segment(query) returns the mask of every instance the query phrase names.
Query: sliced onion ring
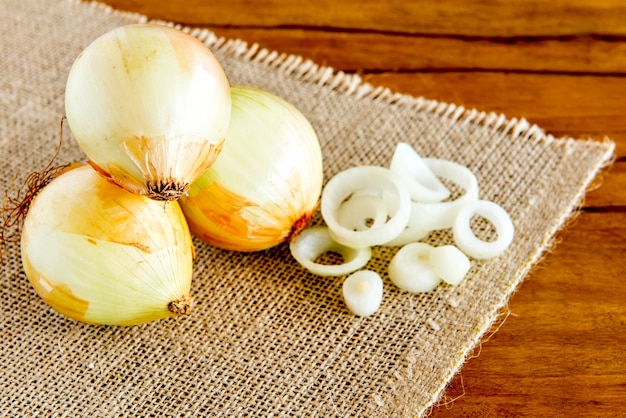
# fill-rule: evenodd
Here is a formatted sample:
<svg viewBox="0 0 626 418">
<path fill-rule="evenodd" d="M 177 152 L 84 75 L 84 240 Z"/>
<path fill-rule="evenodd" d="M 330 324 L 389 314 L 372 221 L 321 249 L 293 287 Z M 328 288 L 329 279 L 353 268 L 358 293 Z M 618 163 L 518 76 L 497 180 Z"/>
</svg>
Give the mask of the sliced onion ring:
<svg viewBox="0 0 626 418">
<path fill-rule="evenodd" d="M 480 200 L 467 204 L 459 213 L 454 223 L 453 232 L 454 239 L 457 245 L 465 254 L 476 259 L 486 259 L 496 257 L 505 251 L 512 242 L 514 234 L 514 226 L 507 212 L 500 206 L 493 202 L 485 200 Z M 478 215 L 489 221 L 495 228 L 498 236 L 495 241 L 485 241 L 478 239 L 470 227 L 470 221 L 473 215 Z"/>
<path fill-rule="evenodd" d="M 425 226 L 423 221 L 417 216 L 417 212 L 413 210 L 413 206 L 416 202 L 412 202 L 411 207 L 411 213 L 408 225 L 396 238 L 384 244 L 386 246 L 403 246 L 413 242 L 419 241 L 426 237 L 431 231 L 430 227 Z"/>
<path fill-rule="evenodd" d="M 410 213 L 410 194 L 404 182 L 398 175 L 383 167 L 375 166 L 356 166 L 336 174 L 326 185 L 322 193 L 321 212 L 332 238 L 339 243 L 351 247 L 369 247 L 382 244 L 393 239 L 401 233 L 408 224 Z M 363 231 L 355 231 L 340 224 L 337 219 L 339 209 L 342 203 L 353 194 L 363 190 L 371 191 L 376 190 L 383 194 L 392 193 L 397 199 L 397 207 L 389 208 L 389 218 L 387 222 L 380 226 L 370 228 Z M 382 198 L 386 202 L 390 199 Z"/>
<path fill-rule="evenodd" d="M 387 222 L 388 208 L 384 201 L 381 197 L 364 194 L 360 195 L 354 194 L 339 207 L 337 215 L 338 222 L 344 227 L 358 231 L 363 231 L 372 228 L 378 227 Z M 368 224 L 370 220 L 372 224 Z"/>
<path fill-rule="evenodd" d="M 352 248 L 339 244 L 331 238 L 328 228 L 323 226 L 317 226 L 305 229 L 290 242 L 289 246 L 291 254 L 297 262 L 310 272 L 320 276 L 339 276 L 351 273 L 361 268 L 368 262 L 371 257 L 371 249 L 368 247 Z M 342 264 L 334 265 L 320 264 L 315 262 L 316 259 L 327 252 L 336 252 L 340 254 L 344 261 Z"/>
<path fill-rule="evenodd" d="M 413 147 L 406 143 L 400 142 L 396 147 L 395 151 L 390 164 L 390 169 L 401 176 L 407 183 L 412 201 L 429 203 L 440 202 L 450 197 L 450 190 L 442 183 L 423 160 Z"/>
<path fill-rule="evenodd" d="M 432 158 L 424 158 L 423 160 L 434 174 L 451 182 L 464 189 L 464 194 L 454 200 L 432 203 L 412 202 L 410 218 L 406 229 L 394 239 L 384 244 L 390 246 L 400 246 L 423 239 L 432 231 L 452 227 L 459 212 L 463 207 L 472 202 L 478 200 L 479 192 L 478 182 L 473 172 L 466 167 L 448 160 Z"/>
</svg>

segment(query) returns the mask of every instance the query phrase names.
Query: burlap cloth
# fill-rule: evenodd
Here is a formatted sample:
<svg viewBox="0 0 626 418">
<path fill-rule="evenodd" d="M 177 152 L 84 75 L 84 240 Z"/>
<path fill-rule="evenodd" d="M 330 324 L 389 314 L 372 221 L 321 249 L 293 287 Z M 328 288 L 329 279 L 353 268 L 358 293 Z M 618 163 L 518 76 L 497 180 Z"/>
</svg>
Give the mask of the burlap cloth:
<svg viewBox="0 0 626 418">
<path fill-rule="evenodd" d="M 197 242 L 197 261 L 192 289 L 196 304 L 193 315 L 129 328 L 89 326 L 70 320 L 52 311 L 34 292 L 21 269 L 18 244 L 9 246 L 0 284 L 1 320 L 0 416 L 81 417 L 144 416 L 182 417 L 199 416 L 387 417 L 423 415 L 438 400 L 449 381 L 497 317 L 499 311 L 579 203 L 595 174 L 612 158 L 613 143 L 553 138 L 527 122 L 373 88 L 352 75 L 342 74 L 297 57 L 278 54 L 239 41 L 219 39 L 207 30 L 191 31 L 217 54 L 231 82 L 254 85 L 276 93 L 299 107 L 316 128 L 323 147 L 326 180 L 340 170 L 358 164 L 388 164 L 397 141 L 411 142 L 422 155 L 446 158 L 465 164 L 477 173 L 482 198 L 498 201 L 511 215 L 517 230 L 513 244 L 502 257 L 483 262 L 474 261 L 468 278 L 457 287 L 443 285 L 430 294 L 412 295 L 399 291 L 389 282 L 385 267 L 396 249 L 376 249 L 368 267 L 383 273 L 385 292 L 381 310 L 371 318 L 352 317 L 343 305 L 340 291 L 343 278 L 321 278 L 307 273 L 292 260 L 286 244 L 265 252 L 244 254 L 222 251 Z M 115 12 L 103 6 L 67 0 L 3 0 L 0 6 L 0 187 L 4 192 L 15 173 L 24 176 L 43 167 L 51 157 L 58 142 L 66 76 L 75 57 L 92 39 L 116 26 L 142 20 L 141 16 Z M 67 132 L 57 163 L 85 159 Z M 427 240 L 436 245 L 452 242 L 450 231 L 430 235 Z"/>
</svg>

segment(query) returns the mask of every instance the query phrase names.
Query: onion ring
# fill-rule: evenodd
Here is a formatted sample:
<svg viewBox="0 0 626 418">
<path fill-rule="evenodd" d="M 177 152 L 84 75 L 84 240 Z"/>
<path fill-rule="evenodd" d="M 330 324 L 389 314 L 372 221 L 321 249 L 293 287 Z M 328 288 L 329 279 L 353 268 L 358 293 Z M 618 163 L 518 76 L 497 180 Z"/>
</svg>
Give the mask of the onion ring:
<svg viewBox="0 0 626 418">
<path fill-rule="evenodd" d="M 371 251 L 370 247 L 352 248 L 340 244 L 333 240 L 329 234 L 328 228 L 323 226 L 317 226 L 308 228 L 304 230 L 290 241 L 289 248 L 292 255 L 297 262 L 310 272 L 320 276 L 339 276 L 351 273 L 364 266 L 368 262 L 371 257 Z M 315 260 L 326 252 L 336 252 L 340 254 L 344 260 L 343 264 L 331 265 L 316 263 Z"/>
<path fill-rule="evenodd" d="M 432 203 L 442 201 L 450 197 L 450 191 L 437 177 L 423 160 L 413 147 L 406 143 L 400 142 L 396 147 L 390 165 L 390 170 L 400 175 L 406 181 L 412 200 L 418 202 Z"/>
<path fill-rule="evenodd" d="M 454 239 L 458 247 L 466 254 L 476 259 L 486 259 L 496 257 L 505 251 L 512 242 L 514 234 L 514 226 L 507 212 L 500 206 L 493 202 L 485 200 L 480 200 L 467 204 L 459 213 L 454 223 L 453 230 Z M 470 221 L 473 215 L 479 215 L 491 223 L 495 228 L 498 236 L 495 241 L 485 241 L 478 239 L 470 227 Z"/>
<path fill-rule="evenodd" d="M 382 244 L 395 238 L 404 230 L 408 223 L 411 209 L 410 194 L 404 182 L 398 175 L 383 167 L 375 166 L 356 166 L 341 172 L 334 176 L 326 185 L 322 193 L 321 212 L 325 222 L 329 229 L 330 236 L 339 243 L 353 248 L 364 247 L 369 247 Z M 377 190 L 383 197 L 383 201 L 388 202 L 392 199 L 384 196 L 390 193 L 397 201 L 397 205 L 388 205 L 389 219 L 382 225 L 362 231 L 355 231 L 340 224 L 337 219 L 339 209 L 343 202 L 353 194 L 360 191 L 366 191 L 370 193 Z"/>
<path fill-rule="evenodd" d="M 338 222 L 344 227 L 358 231 L 364 231 L 371 228 L 379 227 L 387 221 L 388 208 L 385 202 L 381 197 L 365 194 L 354 194 L 339 207 L 337 215 Z"/>
<path fill-rule="evenodd" d="M 386 243 L 387 246 L 401 246 L 411 242 L 419 241 L 428 235 L 431 231 L 449 228 L 453 226 L 458 213 L 463 207 L 472 202 L 478 200 L 479 190 L 477 179 L 473 172 L 466 167 L 448 160 L 433 158 L 422 159 L 435 175 L 454 183 L 464 189 L 464 194 L 456 199 L 442 202 L 431 203 L 417 202 L 411 202 L 411 213 L 407 228 L 394 239 Z"/>
<path fill-rule="evenodd" d="M 413 242 L 402 247 L 393 257 L 388 266 L 389 278 L 398 288 L 413 293 L 419 293 L 432 291 L 440 284 L 441 278 L 437 275 L 432 267 L 430 260 L 430 253 L 434 247 L 428 244 L 419 242 Z"/>
</svg>

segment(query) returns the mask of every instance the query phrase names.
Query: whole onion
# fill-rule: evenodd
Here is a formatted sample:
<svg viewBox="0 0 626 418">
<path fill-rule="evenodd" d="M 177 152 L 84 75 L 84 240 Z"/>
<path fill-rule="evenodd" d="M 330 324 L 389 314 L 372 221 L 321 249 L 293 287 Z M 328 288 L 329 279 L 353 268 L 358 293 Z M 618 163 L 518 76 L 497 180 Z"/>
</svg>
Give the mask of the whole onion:
<svg viewBox="0 0 626 418">
<path fill-rule="evenodd" d="M 208 48 L 197 39 L 176 29 L 157 24 L 136 24 L 116 28 L 98 38 L 85 48 L 75 61 L 68 75 L 65 94 L 65 107 L 68 124 L 79 145 L 99 171 L 127 190 L 158 200 L 177 200 L 212 163 L 219 153 L 228 125 L 231 107 L 228 81 L 221 65 Z"/>
<path fill-rule="evenodd" d="M 318 205 L 323 179 L 321 150 L 317 135 L 307 118 L 295 107 L 283 99 L 269 92 L 254 87 L 231 85 L 232 109 L 230 123 L 223 149 L 213 165 L 191 186 L 186 196 L 182 197 L 180 202 L 192 233 L 205 242 L 224 249 L 243 251 L 256 251 L 266 249 L 291 239 L 308 225 Z"/>
<path fill-rule="evenodd" d="M 61 314 L 82 322 L 111 325 L 131 325 L 191 313 L 190 289 L 194 249 L 188 227 L 177 202 L 162 203 L 127 191 L 106 180 L 89 166 L 82 166 L 63 173 L 41 189 L 32 201 L 25 218 L 21 238 L 21 252 L 24 269 L 31 284 L 44 301 Z"/>
</svg>

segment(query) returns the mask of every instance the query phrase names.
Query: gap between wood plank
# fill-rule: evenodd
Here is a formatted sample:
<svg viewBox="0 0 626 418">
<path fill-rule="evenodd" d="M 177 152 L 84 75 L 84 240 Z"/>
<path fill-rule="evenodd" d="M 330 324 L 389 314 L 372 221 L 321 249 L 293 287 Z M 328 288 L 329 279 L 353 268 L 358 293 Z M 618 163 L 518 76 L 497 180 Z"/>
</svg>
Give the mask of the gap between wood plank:
<svg viewBox="0 0 626 418">
<path fill-rule="evenodd" d="M 476 68 L 454 67 L 448 67 L 446 68 L 433 68 L 411 69 L 384 70 L 380 69 L 370 69 L 364 68 L 354 72 L 360 74 L 385 75 L 386 74 L 409 74 L 432 73 L 500 73 L 521 74 L 544 75 L 579 76 L 597 76 L 622 78 L 626 77 L 626 73 L 614 72 L 569 71 L 559 70 L 544 70 L 524 69 L 502 68 Z"/>
<path fill-rule="evenodd" d="M 626 35 L 613 35 L 590 33 L 571 34 L 561 35 L 526 35 L 496 36 L 468 35 L 449 33 L 436 33 L 399 31 L 375 29 L 306 25 L 294 25 L 290 24 L 276 25 L 238 25 L 222 24 L 200 25 L 191 23 L 177 22 L 183 25 L 205 28 L 209 30 L 265 30 L 274 32 L 279 31 L 289 31 L 298 30 L 308 32 L 319 32 L 353 34 L 364 34 L 390 36 L 423 38 L 432 39 L 445 39 L 467 41 L 488 41 L 496 43 L 510 44 L 521 43 L 529 43 L 547 41 L 561 41 L 566 42 L 584 40 L 589 40 L 609 42 L 626 42 Z"/>
</svg>

